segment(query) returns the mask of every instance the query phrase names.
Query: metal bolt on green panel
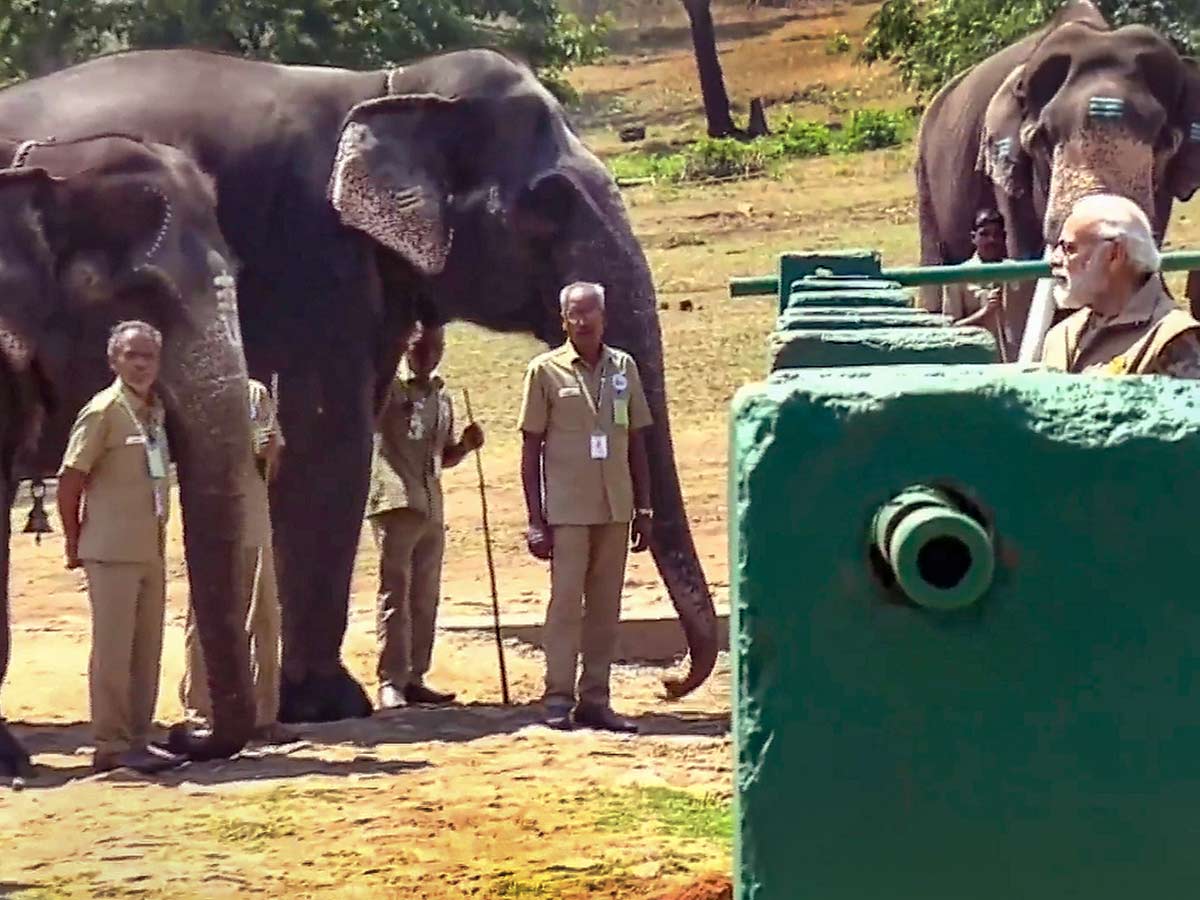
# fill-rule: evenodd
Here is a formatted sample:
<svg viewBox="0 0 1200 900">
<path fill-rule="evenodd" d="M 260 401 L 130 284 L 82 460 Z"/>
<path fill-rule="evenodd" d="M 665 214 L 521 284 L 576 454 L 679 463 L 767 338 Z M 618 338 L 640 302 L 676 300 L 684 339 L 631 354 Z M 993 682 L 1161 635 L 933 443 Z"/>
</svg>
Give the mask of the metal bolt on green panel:
<svg viewBox="0 0 1200 900">
<path fill-rule="evenodd" d="M 790 370 L 739 390 L 732 407 L 729 504 L 735 759 L 735 895 L 738 900 L 957 900 L 1181 898 L 1195 896 L 1200 879 L 1200 601 L 1190 541 L 1200 501 L 1200 384 L 1156 377 L 1107 378 L 1048 373 L 1024 367 L 939 365 Z M 921 564 L 921 549 L 948 533 L 964 544 L 980 575 L 953 603 L 890 582 L 875 542 L 920 582 L 964 572 L 962 548 L 941 547 L 942 562 Z M 915 485 L 939 492 L 919 501 L 936 516 L 930 537 L 904 494 Z"/>
</svg>

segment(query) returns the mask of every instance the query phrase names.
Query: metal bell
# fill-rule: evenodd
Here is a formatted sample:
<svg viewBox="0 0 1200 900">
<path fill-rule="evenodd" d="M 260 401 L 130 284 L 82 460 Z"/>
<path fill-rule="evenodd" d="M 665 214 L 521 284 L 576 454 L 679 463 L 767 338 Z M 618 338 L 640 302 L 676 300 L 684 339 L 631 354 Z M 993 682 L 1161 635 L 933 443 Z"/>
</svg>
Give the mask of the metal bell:
<svg viewBox="0 0 1200 900">
<path fill-rule="evenodd" d="M 40 544 L 42 534 L 53 533 L 44 504 L 46 489 L 43 481 L 39 478 L 31 481 L 30 488 L 32 504 L 23 532 L 35 534 L 35 543 Z"/>
</svg>

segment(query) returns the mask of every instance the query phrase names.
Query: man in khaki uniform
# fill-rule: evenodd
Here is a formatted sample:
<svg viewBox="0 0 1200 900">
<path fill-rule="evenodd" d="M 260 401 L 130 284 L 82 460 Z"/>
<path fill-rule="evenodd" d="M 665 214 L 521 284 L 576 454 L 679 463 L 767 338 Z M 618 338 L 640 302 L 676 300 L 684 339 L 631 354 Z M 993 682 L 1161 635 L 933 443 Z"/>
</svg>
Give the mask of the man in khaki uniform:
<svg viewBox="0 0 1200 900">
<path fill-rule="evenodd" d="M 296 733 L 279 723 L 281 614 L 276 581 L 268 497 L 268 482 L 273 478 L 284 442 L 273 399 L 265 386 L 254 379 L 248 379 L 252 449 L 255 465 L 244 472 L 242 484 L 246 509 L 243 536 L 243 571 L 246 581 L 243 587 L 241 607 L 252 646 L 252 677 L 256 711 L 255 738 L 272 743 L 281 743 L 296 738 Z M 189 605 L 185 637 L 185 670 L 180 686 L 180 699 L 189 717 L 195 720 L 211 719 L 211 702 L 208 692 L 205 666 L 193 612 Z"/>
<path fill-rule="evenodd" d="M 168 453 L 162 405 L 154 389 L 159 369 L 162 341 L 160 333 L 146 322 L 128 321 L 113 328 L 108 345 L 108 359 L 118 378 L 83 407 L 72 428 L 59 476 L 58 505 L 64 529 L 67 568 L 85 567 L 92 614 L 92 643 L 89 670 L 89 695 L 95 739 L 94 770 L 103 771 L 124 766 L 151 773 L 180 764 L 182 759 L 148 742 L 157 697 L 164 621 L 165 583 L 165 531 L 168 515 Z"/>
<path fill-rule="evenodd" d="M 379 706 L 386 709 L 422 704 L 439 705 L 453 702 L 455 694 L 434 690 L 423 682 L 431 662 L 439 600 L 445 526 L 441 480 L 441 469 L 456 466 L 469 452 L 482 446 L 485 437 L 477 424 L 468 425 L 458 442 L 454 441 L 453 403 L 441 377 L 435 373 L 444 353 L 443 328 L 428 325 L 417 332 L 395 375 L 377 424 L 367 510 L 381 559 L 377 612 Z"/>
<path fill-rule="evenodd" d="M 1006 287 L 1003 283 L 980 283 L 947 284 L 943 290 L 942 312 L 952 318 L 957 327 L 979 327 L 990 331 L 996 339 L 1002 361 L 1008 361 L 1014 351 L 1007 328 L 1005 299 Z M 993 263 L 1003 261 L 1006 256 L 1006 235 L 1003 217 L 996 209 L 987 208 L 977 211 L 971 235 L 976 252 L 966 264 Z"/>
<path fill-rule="evenodd" d="M 569 728 L 572 714 L 577 725 L 621 732 L 637 732 L 636 724 L 616 715 L 610 707 L 609 678 L 615 647 L 632 519 L 633 551 L 648 548 L 652 520 L 648 463 L 642 430 L 653 424 L 635 361 L 628 354 L 604 344 L 604 291 L 600 285 L 580 282 L 566 286 L 559 297 L 567 343 L 532 360 L 526 374 L 520 424 L 523 434 L 522 477 L 529 522 L 527 542 L 534 557 L 551 560 L 551 597 L 547 613 L 544 641 L 547 668 L 544 701 L 547 726 Z M 576 706 L 576 676 L 581 648 L 583 663 Z"/>
<path fill-rule="evenodd" d="M 1097 194 L 1080 199 L 1065 222 L 1050 260 L 1060 307 L 1078 310 L 1046 333 L 1041 361 L 1048 367 L 1071 372 L 1093 372 L 1107 374 L 1157 374 L 1200 379 L 1200 324 L 1175 304 L 1161 279 L 1159 254 L 1147 216 L 1135 203 L 1121 196 Z"/>
</svg>

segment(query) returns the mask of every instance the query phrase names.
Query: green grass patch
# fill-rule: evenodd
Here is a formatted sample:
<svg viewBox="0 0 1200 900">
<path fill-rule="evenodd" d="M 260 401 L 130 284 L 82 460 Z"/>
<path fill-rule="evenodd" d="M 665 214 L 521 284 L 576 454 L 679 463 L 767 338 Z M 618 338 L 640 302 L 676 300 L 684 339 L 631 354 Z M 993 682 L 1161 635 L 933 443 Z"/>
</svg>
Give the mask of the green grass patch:
<svg viewBox="0 0 1200 900">
<path fill-rule="evenodd" d="M 711 795 L 699 795 L 670 787 L 652 786 L 615 794 L 609 793 L 600 794 L 594 799 L 599 807 L 595 825 L 602 830 L 627 832 L 636 831 L 648 825 L 660 833 L 671 837 L 719 842 L 725 843 L 732 840 L 732 807 L 728 799 Z"/>
<path fill-rule="evenodd" d="M 838 127 L 822 122 L 786 119 L 774 134 L 753 140 L 743 141 L 731 138 L 703 138 L 680 150 L 656 151 L 636 151 L 615 156 L 608 164 L 618 182 L 650 180 L 655 182 L 678 183 L 749 177 L 765 173 L 775 161 L 825 156 L 840 153 L 853 153 L 898 146 L 911 139 L 915 123 L 910 114 L 877 109 L 862 109 L 853 112 L 848 120 Z"/>
</svg>

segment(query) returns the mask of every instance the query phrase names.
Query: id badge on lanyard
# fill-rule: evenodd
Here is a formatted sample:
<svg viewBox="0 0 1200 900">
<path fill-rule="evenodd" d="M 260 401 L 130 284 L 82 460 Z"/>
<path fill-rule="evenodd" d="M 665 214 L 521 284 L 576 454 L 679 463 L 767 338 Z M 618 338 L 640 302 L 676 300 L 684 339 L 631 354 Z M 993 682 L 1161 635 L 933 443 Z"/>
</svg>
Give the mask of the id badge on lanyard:
<svg viewBox="0 0 1200 900">
<path fill-rule="evenodd" d="M 166 442 L 164 429 L 156 423 L 146 428 L 125 400 L 121 397 L 121 403 L 139 433 L 146 456 L 148 473 L 152 481 L 152 490 L 155 514 L 158 519 L 164 519 L 166 511 L 165 494 L 166 489 L 167 469 L 165 454 Z"/>
<path fill-rule="evenodd" d="M 608 458 L 608 436 L 600 426 L 600 417 L 603 406 L 604 388 L 607 365 L 606 361 L 601 367 L 598 390 L 594 400 L 587 384 L 577 370 L 575 373 L 579 386 L 591 409 L 596 426 L 589 438 L 590 445 L 589 450 L 591 460 L 604 460 Z"/>
</svg>

